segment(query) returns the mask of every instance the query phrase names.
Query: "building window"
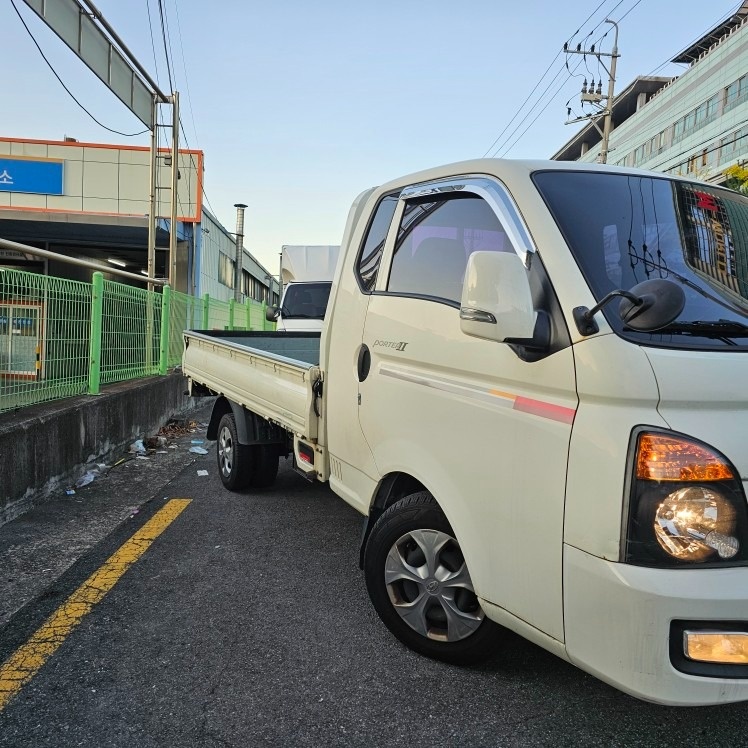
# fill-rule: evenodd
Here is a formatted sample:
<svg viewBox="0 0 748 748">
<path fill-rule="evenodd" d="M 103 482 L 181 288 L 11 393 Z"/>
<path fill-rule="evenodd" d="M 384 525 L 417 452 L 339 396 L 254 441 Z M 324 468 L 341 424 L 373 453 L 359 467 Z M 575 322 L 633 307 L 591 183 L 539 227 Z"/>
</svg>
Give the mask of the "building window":
<svg viewBox="0 0 748 748">
<path fill-rule="evenodd" d="M 707 105 L 707 122 L 711 121 L 716 118 L 719 112 L 719 107 L 721 98 L 720 94 L 715 94 L 712 98 L 708 100 Z"/>
<path fill-rule="evenodd" d="M 744 75 L 739 79 L 728 86 L 725 90 L 725 104 L 724 111 L 726 112 L 730 110 L 748 99 L 748 76 Z"/>
<path fill-rule="evenodd" d="M 229 256 L 219 251 L 219 259 L 218 278 L 219 282 L 231 288 L 234 288 L 234 262 Z"/>
<path fill-rule="evenodd" d="M 677 142 L 684 137 L 685 123 L 685 118 L 681 118 L 673 124 L 673 142 Z"/>
</svg>

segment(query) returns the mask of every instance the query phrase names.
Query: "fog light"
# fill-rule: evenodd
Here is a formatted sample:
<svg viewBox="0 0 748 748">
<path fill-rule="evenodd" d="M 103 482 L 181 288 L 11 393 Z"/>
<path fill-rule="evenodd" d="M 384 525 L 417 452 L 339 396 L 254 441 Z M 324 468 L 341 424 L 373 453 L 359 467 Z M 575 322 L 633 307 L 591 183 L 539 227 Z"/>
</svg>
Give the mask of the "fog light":
<svg viewBox="0 0 748 748">
<path fill-rule="evenodd" d="M 684 631 L 684 652 L 687 657 L 692 660 L 704 662 L 728 664 L 748 664 L 748 632 L 696 631 Z"/>
</svg>

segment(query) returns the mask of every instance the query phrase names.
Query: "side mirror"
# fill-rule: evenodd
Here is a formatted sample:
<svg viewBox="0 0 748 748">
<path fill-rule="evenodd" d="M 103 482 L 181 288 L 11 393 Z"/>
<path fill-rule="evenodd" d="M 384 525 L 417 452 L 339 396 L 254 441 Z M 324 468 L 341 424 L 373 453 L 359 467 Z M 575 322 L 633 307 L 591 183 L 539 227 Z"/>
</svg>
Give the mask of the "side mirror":
<svg viewBox="0 0 748 748">
<path fill-rule="evenodd" d="M 266 319 L 271 322 L 276 321 L 280 314 L 280 308 L 275 306 L 268 306 L 266 309 Z"/>
<path fill-rule="evenodd" d="M 615 298 L 620 298 L 618 315 L 627 327 L 637 331 L 652 332 L 667 326 L 679 316 L 685 305 L 685 294 L 681 286 L 670 280 L 657 278 L 641 282 L 628 291 L 616 290 L 609 293 L 596 305 L 590 309 L 578 307 L 572 311 L 579 333 L 584 336 L 592 335 L 600 330 L 593 316 Z"/>
<path fill-rule="evenodd" d="M 527 273 L 523 262 L 515 253 L 479 251 L 471 254 L 468 261 L 463 288 L 460 313 L 461 330 L 468 335 L 500 342 L 513 342 L 526 341 L 533 338 L 537 315 L 534 309 Z"/>
<path fill-rule="evenodd" d="M 630 293 L 637 297 L 638 301 L 633 301 L 628 297 L 622 298 L 619 305 L 618 313 L 624 323 L 629 327 L 638 331 L 655 331 L 672 323 L 683 311 L 685 304 L 685 295 L 682 286 L 666 279 L 652 279 L 638 284 L 631 289 Z"/>
</svg>

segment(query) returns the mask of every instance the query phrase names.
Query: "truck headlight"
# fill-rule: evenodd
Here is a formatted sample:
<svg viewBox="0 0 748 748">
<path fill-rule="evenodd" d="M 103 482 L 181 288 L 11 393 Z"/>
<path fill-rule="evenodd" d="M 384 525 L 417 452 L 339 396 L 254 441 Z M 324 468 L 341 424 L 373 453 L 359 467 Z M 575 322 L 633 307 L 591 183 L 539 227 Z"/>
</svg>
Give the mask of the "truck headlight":
<svg viewBox="0 0 748 748">
<path fill-rule="evenodd" d="M 655 516 L 654 529 L 657 541 L 664 550 L 676 559 L 694 561 L 704 561 L 716 551 L 720 558 L 732 558 L 739 551 L 739 540 L 735 537 L 736 523 L 736 511 L 727 499 L 717 491 L 703 486 L 692 486 L 677 490 L 667 495 L 657 508 Z"/>
<path fill-rule="evenodd" d="M 717 451 L 695 440 L 669 432 L 640 431 L 633 434 L 628 516 L 625 532 L 624 558 L 627 562 L 654 565 L 722 564 L 748 561 L 748 508 L 738 473 L 727 459 Z"/>
</svg>

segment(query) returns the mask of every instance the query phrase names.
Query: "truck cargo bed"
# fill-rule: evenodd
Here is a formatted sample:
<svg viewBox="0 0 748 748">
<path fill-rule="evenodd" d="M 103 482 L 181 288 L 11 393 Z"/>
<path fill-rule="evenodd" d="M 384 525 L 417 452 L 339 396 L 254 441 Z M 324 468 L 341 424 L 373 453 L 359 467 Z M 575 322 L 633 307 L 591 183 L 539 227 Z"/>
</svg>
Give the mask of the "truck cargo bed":
<svg viewBox="0 0 748 748">
<path fill-rule="evenodd" d="M 321 334 L 317 332 L 300 332 L 292 333 L 286 332 L 236 331 L 196 330 L 191 332 L 243 348 L 253 349 L 298 363 L 315 366 L 319 365 L 320 347 L 320 340 Z"/>
<path fill-rule="evenodd" d="M 320 333 L 250 332 L 206 330 L 184 332 L 185 348 L 183 359 L 183 373 L 192 380 L 298 435 L 313 440 L 317 438 L 318 416 L 315 410 L 316 394 L 312 387 L 320 377 L 319 362 Z"/>
</svg>

